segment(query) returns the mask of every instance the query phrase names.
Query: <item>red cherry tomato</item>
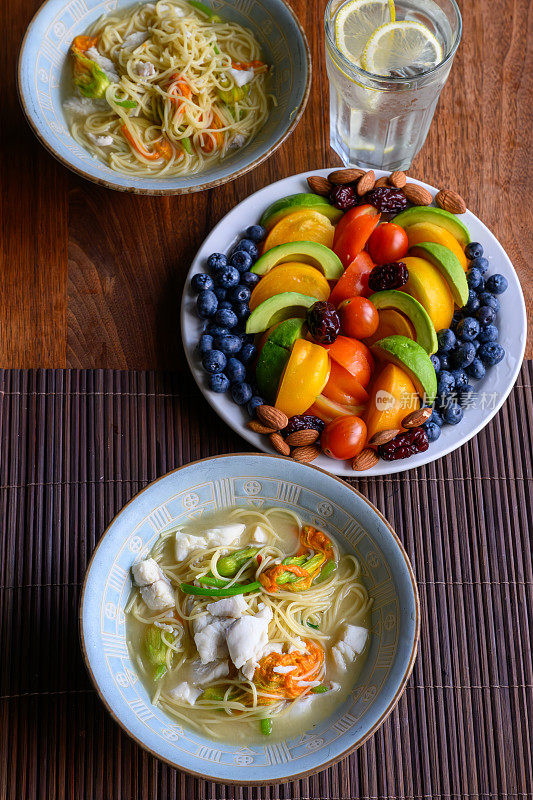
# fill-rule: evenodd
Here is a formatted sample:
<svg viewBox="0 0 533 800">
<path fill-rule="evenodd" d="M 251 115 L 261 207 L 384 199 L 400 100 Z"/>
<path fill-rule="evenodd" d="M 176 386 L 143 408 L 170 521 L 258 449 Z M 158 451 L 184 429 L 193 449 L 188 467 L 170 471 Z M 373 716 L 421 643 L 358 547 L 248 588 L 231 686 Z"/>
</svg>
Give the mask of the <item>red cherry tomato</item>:
<svg viewBox="0 0 533 800">
<path fill-rule="evenodd" d="M 378 226 L 372 233 L 368 241 L 368 250 L 375 263 L 379 265 L 397 261 L 401 259 L 407 254 L 408 248 L 408 236 L 404 229 L 398 225 L 390 222 L 386 222 Z"/>
<path fill-rule="evenodd" d="M 343 274 L 334 287 L 329 298 L 329 302 L 337 306 L 344 300 L 354 296 L 362 295 L 367 296 L 372 293 L 368 286 L 368 278 L 370 273 L 375 265 L 369 255 L 366 251 L 362 251 L 348 267 Z"/>
<path fill-rule="evenodd" d="M 343 230 L 334 246 L 334 250 L 340 259 L 344 267 L 348 267 L 363 249 L 368 242 L 369 238 L 379 222 L 380 214 L 374 215 L 367 213 L 358 216 L 350 221 Z"/>
<path fill-rule="evenodd" d="M 358 455 L 362 450 L 365 444 L 367 436 L 367 430 L 365 422 L 359 417 L 354 415 L 349 415 L 336 418 L 331 422 L 327 424 L 321 436 L 321 445 L 322 449 L 327 456 L 339 460 L 351 459 Z"/>
<path fill-rule="evenodd" d="M 332 401 L 341 405 L 348 406 L 364 405 L 369 401 L 369 396 L 366 390 L 354 376 L 343 367 L 331 358 L 330 365 L 330 373 L 328 381 L 322 392 L 325 397 Z"/>
<path fill-rule="evenodd" d="M 333 250 L 344 230 L 353 220 L 362 215 L 367 214 L 371 216 L 378 216 L 378 210 L 373 206 L 369 204 L 363 204 L 347 210 L 336 225 L 333 242 Z"/>
<path fill-rule="evenodd" d="M 358 339 L 364 339 L 373 335 L 377 330 L 379 323 L 379 314 L 374 304 L 369 299 L 359 296 L 342 301 L 338 308 L 338 312 L 340 319 L 342 332 L 348 336 Z"/>
<path fill-rule="evenodd" d="M 341 335 L 340 334 L 332 345 L 323 345 L 324 349 L 328 351 L 330 358 L 345 369 L 365 388 L 368 386 L 374 369 L 374 359 L 368 347 L 362 342 L 352 338 Z"/>
</svg>

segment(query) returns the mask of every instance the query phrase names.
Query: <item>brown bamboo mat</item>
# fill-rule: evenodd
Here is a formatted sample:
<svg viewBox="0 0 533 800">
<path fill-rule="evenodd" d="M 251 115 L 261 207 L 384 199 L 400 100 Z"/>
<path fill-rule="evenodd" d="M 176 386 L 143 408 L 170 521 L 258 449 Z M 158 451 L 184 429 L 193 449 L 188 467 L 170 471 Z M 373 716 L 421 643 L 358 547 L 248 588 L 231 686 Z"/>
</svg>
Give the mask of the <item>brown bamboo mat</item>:
<svg viewBox="0 0 533 800">
<path fill-rule="evenodd" d="M 209 455 L 247 449 L 247 445 L 218 420 L 200 396 L 188 375 L 100 371 L 0 371 L 0 799 L 146 800 L 272 799 L 450 800 L 532 797 L 533 743 L 531 627 L 533 610 L 532 524 L 533 361 L 524 365 L 516 386 L 502 411 L 476 439 L 445 459 L 404 475 L 353 482 L 378 506 L 396 528 L 411 557 L 419 583 L 422 605 L 421 647 L 414 671 L 399 705 L 377 734 L 350 758 L 316 776 L 279 786 L 241 789 L 194 779 L 162 764 L 135 745 L 107 715 L 86 675 L 78 644 L 77 607 L 86 564 L 103 529 L 123 504 L 149 481 L 182 463 Z"/>
</svg>

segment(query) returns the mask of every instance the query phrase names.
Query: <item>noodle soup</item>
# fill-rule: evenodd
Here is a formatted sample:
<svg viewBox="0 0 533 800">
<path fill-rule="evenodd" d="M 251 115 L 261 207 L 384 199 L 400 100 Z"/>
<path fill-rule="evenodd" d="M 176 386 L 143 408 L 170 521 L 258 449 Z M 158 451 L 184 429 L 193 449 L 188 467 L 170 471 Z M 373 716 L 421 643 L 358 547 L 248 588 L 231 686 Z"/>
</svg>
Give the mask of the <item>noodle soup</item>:
<svg viewBox="0 0 533 800">
<path fill-rule="evenodd" d="M 266 736 L 276 739 L 288 738 L 311 728 L 327 717 L 350 693 L 364 664 L 369 644 L 369 613 L 372 603 L 360 578 L 360 565 L 354 556 L 342 552 L 330 535 L 304 523 L 295 513 L 278 507 L 260 511 L 240 508 L 163 532 L 149 558 L 132 566 L 134 588 L 126 608 L 129 652 L 151 697 L 168 715 L 213 739 L 237 742 L 264 742 Z"/>
<path fill-rule="evenodd" d="M 250 30 L 236 23 L 222 20 L 207 6 L 196 0 L 163 0 L 105 16 L 71 44 L 73 95 L 64 104 L 73 138 L 83 147 L 118 172 L 141 177 L 167 177 L 188 175 L 202 171 L 248 143 L 266 121 L 270 101 L 267 92 L 268 64 L 263 61 L 259 44 Z"/>
</svg>

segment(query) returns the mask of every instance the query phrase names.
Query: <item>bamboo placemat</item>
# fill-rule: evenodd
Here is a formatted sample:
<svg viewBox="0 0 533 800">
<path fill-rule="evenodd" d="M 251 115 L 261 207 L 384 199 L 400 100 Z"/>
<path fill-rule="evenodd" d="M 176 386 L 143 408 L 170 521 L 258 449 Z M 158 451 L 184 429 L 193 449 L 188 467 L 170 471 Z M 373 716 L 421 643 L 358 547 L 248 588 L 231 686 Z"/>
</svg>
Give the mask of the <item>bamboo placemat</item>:
<svg viewBox="0 0 533 800">
<path fill-rule="evenodd" d="M 157 761 L 135 745 L 107 715 L 86 675 L 78 644 L 77 611 L 85 567 L 100 534 L 120 507 L 149 481 L 184 462 L 220 453 L 246 450 L 248 446 L 219 421 L 200 396 L 188 375 L 100 371 L 0 371 L 0 799 L 146 800 L 272 799 L 450 800 L 532 797 L 533 744 L 531 627 L 533 583 L 530 529 L 532 521 L 533 361 L 524 365 L 516 386 L 503 409 L 479 436 L 446 459 L 400 476 L 353 481 L 390 520 L 407 548 L 419 583 L 422 607 L 421 645 L 414 671 L 399 705 L 377 734 L 350 758 L 316 776 L 275 787 L 240 789 L 193 779 Z"/>
</svg>

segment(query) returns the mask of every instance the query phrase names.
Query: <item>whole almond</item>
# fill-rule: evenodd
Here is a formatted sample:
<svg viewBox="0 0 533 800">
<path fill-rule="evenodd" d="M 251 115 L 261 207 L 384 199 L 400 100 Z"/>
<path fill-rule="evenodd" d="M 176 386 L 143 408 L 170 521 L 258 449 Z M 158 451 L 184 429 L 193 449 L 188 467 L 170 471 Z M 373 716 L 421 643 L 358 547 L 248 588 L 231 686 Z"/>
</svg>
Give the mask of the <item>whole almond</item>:
<svg viewBox="0 0 533 800">
<path fill-rule="evenodd" d="M 402 171 L 395 171 L 390 174 L 388 180 L 390 185 L 396 188 L 403 188 L 406 184 L 406 179 L 407 181 L 406 174 Z"/>
<path fill-rule="evenodd" d="M 288 423 L 288 418 L 286 414 L 280 410 L 270 405 L 261 405 L 256 410 L 256 415 L 260 422 L 267 426 L 277 431 L 286 427 Z"/>
<path fill-rule="evenodd" d="M 319 448 L 310 444 L 309 446 L 305 446 L 299 447 L 294 448 L 291 453 L 292 458 L 297 461 L 303 463 L 308 463 L 315 460 L 319 456 L 321 452 Z"/>
<path fill-rule="evenodd" d="M 383 176 L 378 179 L 375 183 L 374 189 L 375 188 L 383 187 L 389 185 L 387 177 Z"/>
<path fill-rule="evenodd" d="M 401 423 L 403 428 L 409 428 L 420 427 L 424 423 L 428 421 L 432 414 L 432 408 L 425 407 L 412 412 L 403 419 Z"/>
<path fill-rule="evenodd" d="M 440 208 L 453 214 L 462 214 L 466 212 L 467 208 L 465 201 L 457 192 L 450 190 L 440 190 L 435 197 L 435 201 Z"/>
<path fill-rule="evenodd" d="M 298 447 L 313 444 L 319 437 L 319 433 L 317 430 L 309 428 L 296 431 L 288 435 L 285 439 L 286 443 L 293 447 Z"/>
<path fill-rule="evenodd" d="M 282 455 L 286 456 L 290 455 L 291 450 L 288 444 L 286 444 L 284 440 L 280 434 L 276 432 L 269 435 L 270 442 L 276 451 Z"/>
<path fill-rule="evenodd" d="M 334 171 L 328 175 L 328 179 L 331 183 L 339 185 L 355 182 L 365 174 L 363 169 L 348 168 Z"/>
<path fill-rule="evenodd" d="M 247 427 L 254 432 L 266 435 L 271 434 L 276 432 L 276 429 L 271 427 L 266 426 L 257 420 L 253 419 L 247 423 Z"/>
<path fill-rule="evenodd" d="M 362 196 L 372 189 L 374 188 L 376 180 L 374 170 L 370 170 L 364 174 L 358 181 L 356 189 L 358 195 Z"/>
<path fill-rule="evenodd" d="M 379 458 L 374 449 L 368 447 L 363 449 L 359 455 L 354 458 L 352 462 L 352 469 L 358 471 L 362 471 L 370 469 L 376 465 L 379 461 Z"/>
<path fill-rule="evenodd" d="M 308 185 L 312 191 L 316 194 L 324 196 L 328 196 L 333 186 L 333 184 L 326 178 L 322 176 L 312 176 L 307 178 Z"/>
<path fill-rule="evenodd" d="M 418 184 L 406 183 L 403 188 L 403 192 L 408 201 L 413 205 L 426 206 L 431 204 L 433 200 L 432 196 L 428 190 Z"/>
<path fill-rule="evenodd" d="M 396 437 L 400 433 L 400 429 L 388 429 L 377 432 L 373 435 L 369 441 L 368 444 L 376 447 L 383 444 L 387 443 Z"/>
</svg>

